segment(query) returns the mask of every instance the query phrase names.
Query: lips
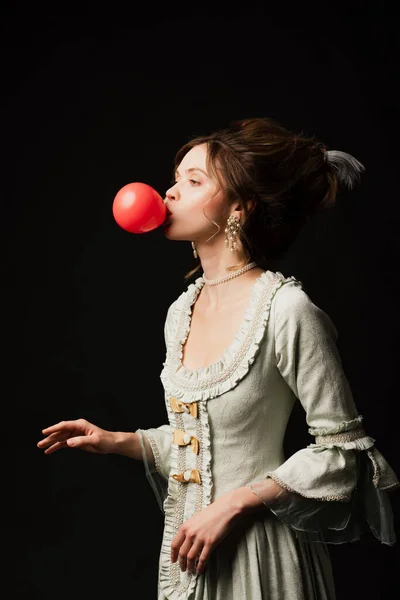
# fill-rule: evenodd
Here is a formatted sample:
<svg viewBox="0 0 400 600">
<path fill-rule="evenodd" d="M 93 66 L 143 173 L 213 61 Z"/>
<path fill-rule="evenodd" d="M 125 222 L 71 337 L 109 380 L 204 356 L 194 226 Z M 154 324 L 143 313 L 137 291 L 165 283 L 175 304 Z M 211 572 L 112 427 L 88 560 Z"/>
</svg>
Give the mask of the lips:
<svg viewBox="0 0 400 600">
<path fill-rule="evenodd" d="M 167 207 L 166 217 L 164 223 L 164 225 L 169 225 L 171 221 L 171 218 L 172 214 L 168 209 Z"/>
</svg>

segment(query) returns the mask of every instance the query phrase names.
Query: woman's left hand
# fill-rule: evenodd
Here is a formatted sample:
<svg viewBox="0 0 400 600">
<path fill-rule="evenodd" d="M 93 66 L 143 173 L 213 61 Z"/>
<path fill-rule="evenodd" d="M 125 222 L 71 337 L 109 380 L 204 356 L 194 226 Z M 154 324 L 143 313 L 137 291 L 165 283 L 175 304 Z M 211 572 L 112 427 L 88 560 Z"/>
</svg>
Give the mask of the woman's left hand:
<svg viewBox="0 0 400 600">
<path fill-rule="evenodd" d="M 197 563 L 196 573 L 202 573 L 212 551 L 233 528 L 240 516 L 240 511 L 235 500 L 237 495 L 235 490 L 225 494 L 182 524 L 171 544 L 171 560 L 174 564 L 178 558 L 181 571 L 195 572 L 195 563 Z"/>
</svg>

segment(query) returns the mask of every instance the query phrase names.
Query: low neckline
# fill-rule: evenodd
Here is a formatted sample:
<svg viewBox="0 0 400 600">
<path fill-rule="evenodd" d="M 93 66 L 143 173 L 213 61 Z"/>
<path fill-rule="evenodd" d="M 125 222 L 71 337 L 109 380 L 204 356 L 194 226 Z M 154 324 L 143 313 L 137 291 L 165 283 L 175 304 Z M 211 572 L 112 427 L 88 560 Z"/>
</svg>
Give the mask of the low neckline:
<svg viewBox="0 0 400 600">
<path fill-rule="evenodd" d="M 181 350 L 178 360 L 178 368 L 180 372 L 189 375 L 200 375 L 213 369 L 224 362 L 228 354 L 232 354 L 233 349 L 238 342 L 241 333 L 248 328 L 248 317 L 249 312 L 252 307 L 255 294 L 259 284 L 270 271 L 266 270 L 258 276 L 252 284 L 243 318 L 233 337 L 232 341 L 224 350 L 215 361 L 204 366 L 193 369 L 186 367 L 183 363 L 183 349 L 189 335 L 191 327 L 193 312 L 193 308 L 202 288 L 205 284 L 204 280 L 202 276 L 197 279 L 194 284 L 195 286 L 194 293 L 187 306 L 187 323 L 186 332 L 184 338 L 179 341 Z"/>
</svg>

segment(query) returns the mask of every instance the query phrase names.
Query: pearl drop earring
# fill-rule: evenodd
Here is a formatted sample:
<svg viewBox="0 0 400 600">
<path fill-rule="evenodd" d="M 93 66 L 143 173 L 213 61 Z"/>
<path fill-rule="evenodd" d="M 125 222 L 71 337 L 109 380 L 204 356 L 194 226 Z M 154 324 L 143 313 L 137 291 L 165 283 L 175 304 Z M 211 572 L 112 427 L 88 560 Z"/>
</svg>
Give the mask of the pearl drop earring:
<svg viewBox="0 0 400 600">
<path fill-rule="evenodd" d="M 236 248 L 237 243 L 236 239 L 238 232 L 240 228 L 240 224 L 239 220 L 235 215 L 231 215 L 227 220 L 227 225 L 225 229 L 225 246 L 230 248 L 230 251 L 233 252 Z"/>
</svg>

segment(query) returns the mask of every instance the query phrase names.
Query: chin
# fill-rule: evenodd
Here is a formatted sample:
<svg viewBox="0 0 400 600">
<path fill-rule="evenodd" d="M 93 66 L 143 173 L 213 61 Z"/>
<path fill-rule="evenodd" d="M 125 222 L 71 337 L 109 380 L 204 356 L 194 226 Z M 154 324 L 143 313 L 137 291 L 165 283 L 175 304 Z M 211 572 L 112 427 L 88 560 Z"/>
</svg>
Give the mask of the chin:
<svg viewBox="0 0 400 600">
<path fill-rule="evenodd" d="M 177 235 L 173 233 L 173 225 L 168 225 L 163 227 L 164 236 L 168 239 L 174 240 L 177 241 L 188 241 L 189 238 L 186 236 L 182 237 Z"/>
<path fill-rule="evenodd" d="M 180 239 L 176 237 L 171 230 L 171 226 L 168 226 L 164 228 L 164 236 L 168 239 L 173 240 L 177 240 Z"/>
<path fill-rule="evenodd" d="M 162 228 L 165 235 L 168 236 L 171 228 L 171 224 L 165 224 L 167 225 L 163 225 Z"/>
</svg>

